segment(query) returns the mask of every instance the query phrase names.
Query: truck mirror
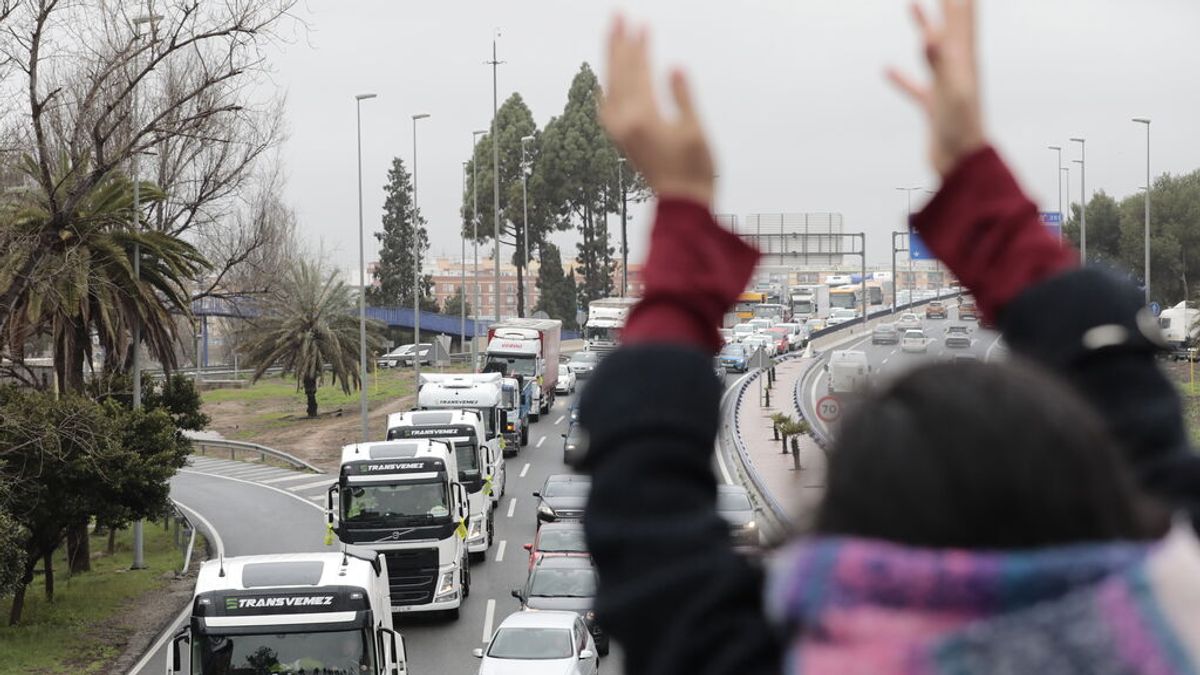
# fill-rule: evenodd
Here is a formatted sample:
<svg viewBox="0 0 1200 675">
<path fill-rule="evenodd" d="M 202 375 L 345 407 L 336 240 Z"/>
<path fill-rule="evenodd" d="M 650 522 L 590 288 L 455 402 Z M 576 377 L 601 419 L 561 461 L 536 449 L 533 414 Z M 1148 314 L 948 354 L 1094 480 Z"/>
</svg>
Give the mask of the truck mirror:
<svg viewBox="0 0 1200 675">
<path fill-rule="evenodd" d="M 333 504 L 333 498 L 335 493 L 340 494 L 340 490 L 339 485 L 335 483 L 329 487 L 327 491 L 326 508 L 326 518 L 329 525 L 336 528 L 336 516 Z"/>
<path fill-rule="evenodd" d="M 533 497 L 540 498 L 541 496 L 539 492 L 536 491 L 531 493 Z"/>
<path fill-rule="evenodd" d="M 185 627 L 173 638 L 172 645 L 172 672 L 177 673 L 181 671 L 181 657 L 180 642 L 190 643 L 189 629 Z"/>
<path fill-rule="evenodd" d="M 512 597 L 517 599 L 523 601 L 523 594 L 521 589 L 512 589 L 511 593 Z"/>
</svg>

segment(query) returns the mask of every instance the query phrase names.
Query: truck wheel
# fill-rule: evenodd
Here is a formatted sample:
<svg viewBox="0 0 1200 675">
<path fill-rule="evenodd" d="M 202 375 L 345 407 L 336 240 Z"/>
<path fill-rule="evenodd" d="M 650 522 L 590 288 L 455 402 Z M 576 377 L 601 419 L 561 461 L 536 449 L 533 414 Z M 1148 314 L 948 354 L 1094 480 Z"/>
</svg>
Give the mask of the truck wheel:
<svg viewBox="0 0 1200 675">
<path fill-rule="evenodd" d="M 462 563 L 460 582 L 462 590 L 462 596 L 465 600 L 470 594 L 470 585 L 471 581 L 470 566 L 467 558 L 463 558 Z"/>
<path fill-rule="evenodd" d="M 530 423 L 537 423 L 540 419 L 540 413 L 536 410 L 531 410 L 529 416 Z"/>
<path fill-rule="evenodd" d="M 520 440 L 520 445 L 525 448 L 528 444 L 529 435 L 528 434 L 528 428 L 527 426 L 522 429 L 521 439 Z"/>
</svg>

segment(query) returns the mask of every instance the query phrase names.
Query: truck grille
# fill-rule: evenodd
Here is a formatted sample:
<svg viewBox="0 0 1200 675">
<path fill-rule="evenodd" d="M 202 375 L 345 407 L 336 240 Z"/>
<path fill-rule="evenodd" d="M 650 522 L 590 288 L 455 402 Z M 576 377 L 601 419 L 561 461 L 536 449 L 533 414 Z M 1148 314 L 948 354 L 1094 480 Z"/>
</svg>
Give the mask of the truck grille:
<svg viewBox="0 0 1200 675">
<path fill-rule="evenodd" d="M 390 596 L 393 606 L 423 605 L 432 602 L 438 580 L 438 550 L 431 548 L 421 549 L 393 550 L 383 551 L 388 567 Z"/>
</svg>

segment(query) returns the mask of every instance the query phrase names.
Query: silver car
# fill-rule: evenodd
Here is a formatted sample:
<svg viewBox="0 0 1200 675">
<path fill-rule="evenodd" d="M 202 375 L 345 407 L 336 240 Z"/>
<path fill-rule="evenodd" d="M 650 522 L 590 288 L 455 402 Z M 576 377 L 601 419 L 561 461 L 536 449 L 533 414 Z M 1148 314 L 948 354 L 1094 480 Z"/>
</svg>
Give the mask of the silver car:
<svg viewBox="0 0 1200 675">
<path fill-rule="evenodd" d="M 579 614 L 569 611 L 520 611 L 510 615 L 502 621 L 489 640 L 486 647 L 473 649 L 473 655 L 482 660 L 478 673 L 482 675 L 597 675 L 599 667 L 599 656 L 594 640 Z"/>
</svg>

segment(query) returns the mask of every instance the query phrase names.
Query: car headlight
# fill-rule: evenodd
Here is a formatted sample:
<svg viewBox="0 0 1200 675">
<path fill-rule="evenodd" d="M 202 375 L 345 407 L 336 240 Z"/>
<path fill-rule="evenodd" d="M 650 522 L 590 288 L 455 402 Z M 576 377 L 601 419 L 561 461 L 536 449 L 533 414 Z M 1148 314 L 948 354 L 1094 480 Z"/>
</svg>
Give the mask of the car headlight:
<svg viewBox="0 0 1200 675">
<path fill-rule="evenodd" d="M 469 533 L 466 541 L 475 541 L 480 539 L 483 537 L 482 528 L 482 519 L 477 516 L 470 519 Z"/>
<path fill-rule="evenodd" d="M 592 610 L 588 610 L 584 615 L 584 619 L 589 622 L 595 622 L 595 612 Z"/>
<path fill-rule="evenodd" d="M 556 518 L 556 513 L 551 507 L 544 503 L 543 503 L 538 506 L 538 514 L 550 518 Z"/>
<path fill-rule="evenodd" d="M 571 451 L 575 450 L 577 446 L 574 444 L 568 444 L 563 448 L 567 451 Z"/>
<path fill-rule="evenodd" d="M 435 596 L 440 599 L 447 600 L 452 600 L 457 598 L 457 592 L 454 586 L 454 575 L 457 570 L 457 566 L 455 565 L 442 574 Z M 444 596 L 452 596 L 447 598 Z"/>
<path fill-rule="evenodd" d="M 757 526 L 755 521 L 750 521 L 744 525 L 745 529 L 756 529 Z"/>
</svg>

